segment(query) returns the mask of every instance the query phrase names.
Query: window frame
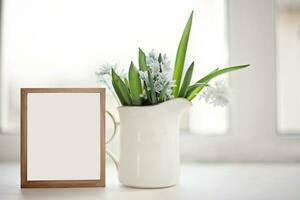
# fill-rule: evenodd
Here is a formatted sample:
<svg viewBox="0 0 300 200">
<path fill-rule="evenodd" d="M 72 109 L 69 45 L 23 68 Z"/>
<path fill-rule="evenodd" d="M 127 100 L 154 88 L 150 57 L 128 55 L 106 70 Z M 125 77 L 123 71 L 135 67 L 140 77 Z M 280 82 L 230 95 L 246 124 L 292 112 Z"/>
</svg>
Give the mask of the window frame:
<svg viewBox="0 0 300 200">
<path fill-rule="evenodd" d="M 278 109 L 279 103 L 279 95 L 278 91 L 279 83 L 278 78 L 279 80 L 278 67 L 279 67 L 278 62 L 278 56 L 277 43 L 277 39 L 278 35 L 277 30 L 278 30 L 277 23 L 279 16 L 278 18 L 279 12 L 278 14 L 279 6 L 279 0 L 276 0 L 275 6 L 274 7 L 275 11 L 274 15 L 275 25 L 274 24 L 275 30 L 275 37 L 276 55 L 275 63 L 276 69 L 275 67 L 276 78 L 275 76 L 276 82 L 276 86 L 275 84 L 276 90 L 276 99 L 275 97 L 276 105 L 276 126 L 277 132 L 276 130 L 276 135 L 280 137 L 296 137 L 296 138 L 300 137 L 300 130 L 298 131 L 284 131 L 280 130 L 278 125 L 279 117 L 279 113 Z"/>
</svg>

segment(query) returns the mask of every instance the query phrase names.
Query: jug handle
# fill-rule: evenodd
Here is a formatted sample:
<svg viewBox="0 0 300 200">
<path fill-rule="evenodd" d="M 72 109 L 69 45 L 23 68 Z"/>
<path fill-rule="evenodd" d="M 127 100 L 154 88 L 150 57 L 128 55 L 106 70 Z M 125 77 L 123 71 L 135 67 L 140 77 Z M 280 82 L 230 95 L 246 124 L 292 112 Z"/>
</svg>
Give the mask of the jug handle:
<svg viewBox="0 0 300 200">
<path fill-rule="evenodd" d="M 113 125 L 114 129 L 112 134 L 109 139 L 105 142 L 105 144 L 109 144 L 115 137 L 117 134 L 118 127 L 120 123 L 119 123 L 111 112 L 106 110 L 106 114 L 108 114 L 108 116 L 112 119 L 113 123 Z M 111 159 L 114 163 L 118 171 L 119 167 L 119 162 L 115 155 L 110 151 L 107 149 L 106 148 L 106 153 Z"/>
</svg>

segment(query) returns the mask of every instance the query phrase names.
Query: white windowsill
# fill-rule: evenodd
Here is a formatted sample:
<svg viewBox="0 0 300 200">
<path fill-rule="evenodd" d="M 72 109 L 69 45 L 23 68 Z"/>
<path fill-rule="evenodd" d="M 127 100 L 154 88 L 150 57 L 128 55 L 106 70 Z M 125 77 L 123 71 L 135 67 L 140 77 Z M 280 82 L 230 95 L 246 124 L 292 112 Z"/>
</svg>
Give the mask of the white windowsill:
<svg viewBox="0 0 300 200">
<path fill-rule="evenodd" d="M 277 200 L 281 199 L 298 200 L 300 197 L 299 189 L 300 183 L 300 164 L 294 163 L 278 164 L 241 164 L 237 163 L 225 164 L 216 163 L 206 164 L 201 163 L 197 164 L 188 164 L 182 165 L 180 182 L 177 186 L 163 189 L 137 189 L 122 186 L 118 181 L 117 173 L 113 165 L 107 164 L 106 184 L 106 188 L 94 188 L 42 189 L 20 189 L 19 182 L 19 165 L 15 163 L 0 163 L 0 199 L 12 200 L 21 199 L 54 199 L 58 200 L 67 199 L 99 199 L 103 200 L 108 199 L 141 199 L 145 200 L 150 199 L 170 199 L 174 200 L 183 199 L 242 199 L 246 200 L 259 199 L 268 199 Z"/>
</svg>

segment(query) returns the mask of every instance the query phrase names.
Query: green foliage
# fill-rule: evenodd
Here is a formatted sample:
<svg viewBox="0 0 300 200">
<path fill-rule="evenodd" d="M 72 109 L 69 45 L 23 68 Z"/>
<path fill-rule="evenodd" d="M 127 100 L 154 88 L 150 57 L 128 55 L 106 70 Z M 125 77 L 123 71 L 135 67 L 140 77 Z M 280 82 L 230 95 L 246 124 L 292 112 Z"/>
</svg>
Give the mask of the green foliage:
<svg viewBox="0 0 300 200">
<path fill-rule="evenodd" d="M 142 93 L 142 85 L 141 80 L 140 80 L 138 71 L 134 65 L 132 61 L 129 70 L 128 77 L 129 75 L 129 84 L 132 100 L 132 104 L 135 105 L 141 105 L 142 101 L 141 97 L 140 96 Z"/>
<path fill-rule="evenodd" d="M 145 54 L 141 48 L 139 48 L 138 61 L 139 59 L 139 67 L 140 71 L 147 71 L 146 57 Z M 148 100 L 144 100 L 145 105 L 151 104 L 150 99 L 151 99 L 151 95 L 148 89 L 147 90 L 147 86 L 145 82 L 143 82 L 143 85 L 144 89 L 147 99 Z"/>
<path fill-rule="evenodd" d="M 188 90 L 185 96 L 186 97 L 196 88 L 200 85 L 204 84 L 199 82 L 198 84 L 197 82 L 194 84 L 189 86 L 188 89 Z M 208 75 L 213 73 L 219 70 L 219 68 L 218 68 L 214 70 L 208 74 Z"/>
<path fill-rule="evenodd" d="M 160 93 L 159 98 L 159 102 L 163 102 L 166 101 L 166 93 L 167 87 L 166 84 Z"/>
<path fill-rule="evenodd" d="M 119 99 L 123 106 L 124 105 L 131 105 L 131 99 L 129 93 L 129 91 L 127 87 L 120 77 L 115 73 L 114 69 L 112 69 L 112 84 L 117 95 Z"/>
<path fill-rule="evenodd" d="M 185 77 L 182 84 L 180 91 L 178 96 L 181 97 L 185 97 L 186 94 L 190 83 L 191 82 L 194 66 L 194 62 L 192 62 L 192 63 L 188 69 L 185 75 Z"/>
<path fill-rule="evenodd" d="M 220 70 L 218 68 L 207 75 L 199 80 L 194 84 L 190 86 L 187 93 L 185 97 L 186 98 L 191 101 L 195 96 L 201 92 L 201 91 L 210 80 L 218 76 L 226 73 L 244 68 L 249 66 L 249 64 L 245 65 L 235 66 L 225 68 Z"/>
<path fill-rule="evenodd" d="M 194 61 L 188 68 L 182 81 L 182 76 L 190 32 L 193 18 L 193 12 L 192 12 L 185 26 L 177 51 L 173 75 L 173 80 L 176 86 L 170 85 L 171 79 L 168 83 L 161 80 L 164 72 L 163 66 L 164 58 L 161 53 L 155 58 L 157 62 L 152 66 L 147 66 L 146 56 L 142 49 L 139 48 L 138 58 L 139 68 L 138 70 L 131 61 L 130 68 L 129 66 L 128 78 L 121 78 L 113 68 L 111 71 L 112 85 L 116 94 L 122 105 L 133 106 L 138 106 L 151 105 L 166 101 L 172 98 L 180 97 L 185 98 L 190 101 L 194 99 L 208 84 L 212 79 L 223 74 L 248 67 L 250 65 L 245 65 L 233 66 L 221 69 L 217 68 L 191 85 L 191 82 L 194 69 Z M 173 97 L 169 96 L 173 93 Z M 153 55 L 151 59 L 153 59 Z"/>
<path fill-rule="evenodd" d="M 157 103 L 157 99 L 156 94 L 154 89 L 153 80 L 152 76 L 150 72 L 150 69 L 147 69 L 148 76 L 149 78 L 148 77 L 149 81 L 149 85 L 151 98 L 150 99 L 151 104 L 155 104 Z"/>
<path fill-rule="evenodd" d="M 146 59 L 145 53 L 142 51 L 143 50 L 139 48 L 139 67 L 141 71 L 146 71 L 147 70 Z"/>
<path fill-rule="evenodd" d="M 181 82 L 182 73 L 184 65 L 188 43 L 190 32 L 192 24 L 193 14 L 193 10 L 190 16 L 186 25 L 179 44 L 176 57 L 173 78 L 175 81 L 175 86 L 173 89 L 173 93 L 174 97 L 177 97 Z"/>
<path fill-rule="evenodd" d="M 197 83 L 202 83 L 210 80 L 220 75 L 233 71 L 241 69 L 249 66 L 249 64 L 244 65 L 234 66 L 233 66 L 222 69 L 221 70 L 217 69 L 210 73 L 208 75 L 197 81 Z"/>
<path fill-rule="evenodd" d="M 248 65 L 238 65 L 240 66 L 235 66 L 229 67 L 219 70 L 219 68 L 216 69 L 210 73 L 199 80 L 194 84 L 190 86 L 187 93 L 185 97 L 186 98 L 191 101 L 198 94 L 199 94 L 204 87 L 210 80 L 216 77 L 226 73 L 244 68 L 250 66 Z"/>
<path fill-rule="evenodd" d="M 199 83 L 195 84 L 198 86 L 196 88 L 190 91 L 188 91 L 185 98 L 186 98 L 190 101 L 198 94 L 200 93 L 203 88 L 207 85 L 208 81 L 207 81 L 203 83 Z"/>
</svg>

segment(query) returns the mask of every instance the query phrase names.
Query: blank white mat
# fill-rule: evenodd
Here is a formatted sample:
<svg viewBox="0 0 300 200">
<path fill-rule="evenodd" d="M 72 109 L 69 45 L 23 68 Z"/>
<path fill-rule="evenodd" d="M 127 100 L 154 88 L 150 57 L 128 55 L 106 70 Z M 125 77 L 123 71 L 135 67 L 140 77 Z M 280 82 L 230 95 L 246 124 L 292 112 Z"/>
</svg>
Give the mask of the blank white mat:
<svg viewBox="0 0 300 200">
<path fill-rule="evenodd" d="M 27 176 L 28 181 L 39 180 L 89 180 L 100 179 L 100 93 L 28 93 L 27 100 Z"/>
</svg>

